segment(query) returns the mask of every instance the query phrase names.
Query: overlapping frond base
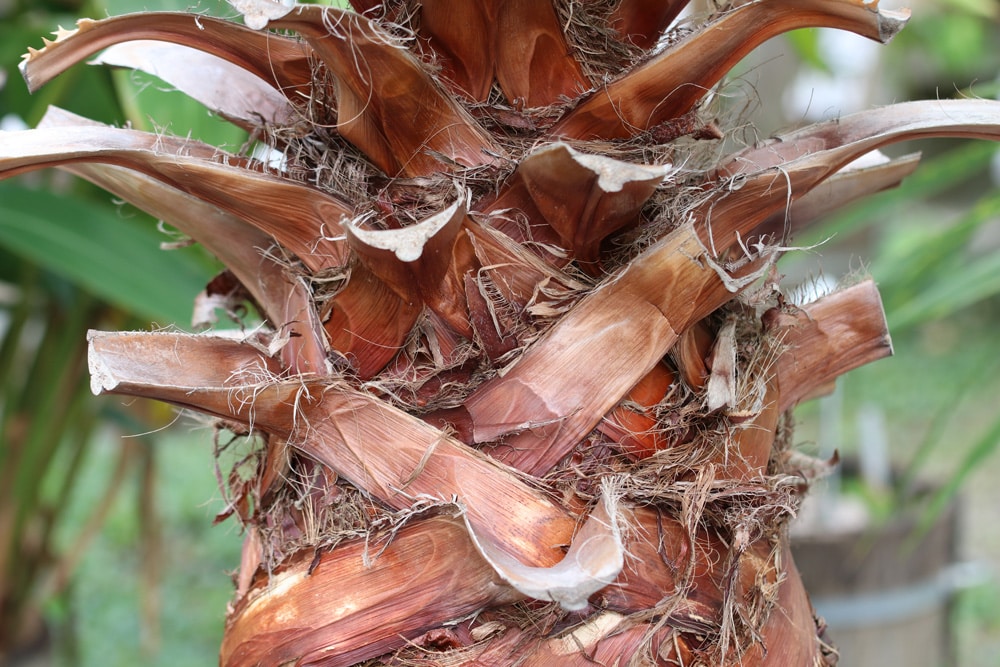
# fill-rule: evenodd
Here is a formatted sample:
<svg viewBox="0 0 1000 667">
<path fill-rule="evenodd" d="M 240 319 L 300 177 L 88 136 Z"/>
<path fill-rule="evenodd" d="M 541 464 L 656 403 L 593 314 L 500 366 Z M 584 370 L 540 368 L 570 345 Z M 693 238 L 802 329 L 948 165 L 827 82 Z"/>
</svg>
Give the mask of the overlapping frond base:
<svg viewBox="0 0 1000 667">
<path fill-rule="evenodd" d="M 103 63 L 150 70 L 285 155 L 280 168 L 189 141 L 100 126 L 54 110 L 38 129 L 7 135 L 0 145 L 0 172 L 7 175 L 52 165 L 77 173 L 172 224 L 217 255 L 265 320 L 252 334 L 91 333 L 93 391 L 152 397 L 210 415 L 239 437 L 219 448 L 240 448 L 225 491 L 247 535 L 220 657 L 223 665 L 818 665 L 836 662 L 792 563 L 785 528 L 810 480 L 828 466 L 794 454 L 785 413 L 851 369 L 892 353 L 877 289 L 864 279 L 806 305 L 785 299 L 774 264 L 791 235 L 841 204 L 895 185 L 917 166 L 916 155 L 890 160 L 877 151 L 884 144 L 924 136 L 1000 137 L 1000 104 L 970 100 L 901 104 L 809 127 L 716 160 L 726 128 L 705 99 L 733 64 L 762 41 L 794 28 L 826 25 L 887 42 L 907 18 L 863 0 L 757 0 L 669 29 L 685 2 L 548 3 L 535 0 L 352 2 L 356 12 L 259 0 L 233 0 L 246 25 L 170 12 L 85 21 L 27 57 L 21 69 L 33 89 L 97 50 Z M 220 72 L 227 86 L 206 86 L 205 72 Z"/>
</svg>

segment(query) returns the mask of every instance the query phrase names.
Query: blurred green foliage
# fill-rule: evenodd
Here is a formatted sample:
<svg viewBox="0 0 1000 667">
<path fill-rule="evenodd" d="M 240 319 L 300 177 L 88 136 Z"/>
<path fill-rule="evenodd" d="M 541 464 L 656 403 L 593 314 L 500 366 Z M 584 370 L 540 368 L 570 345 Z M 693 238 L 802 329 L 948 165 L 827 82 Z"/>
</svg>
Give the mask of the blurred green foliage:
<svg viewBox="0 0 1000 667">
<path fill-rule="evenodd" d="M 844 405 L 841 433 L 854 433 L 854 415 L 877 404 L 888 419 L 893 459 L 903 470 L 887 496 L 870 489 L 859 494 L 872 500 L 876 517 L 909 511 L 919 513 L 918 531 L 928 529 L 959 493 L 968 503 L 983 502 L 983 491 L 969 492 L 977 477 L 996 473 L 1000 443 L 1000 415 L 995 411 L 1000 369 L 995 333 L 1000 321 L 1000 158 L 995 143 L 982 141 L 933 142 L 900 147 L 900 152 L 925 151 L 920 168 L 900 186 L 842 210 L 795 242 L 802 247 L 825 242 L 798 263 L 815 265 L 816 255 L 851 254 L 854 267 L 875 277 L 882 296 L 897 356 L 852 372 L 839 380 Z M 879 80 L 884 98 L 907 99 L 966 96 L 1000 98 L 1000 3 L 977 0 L 942 0 L 917 6 L 908 25 L 883 52 Z M 990 604 L 1000 595 L 1000 584 L 994 579 L 964 592 L 955 604 L 960 664 L 978 667 L 997 664 L 1000 615 Z M 792 43 L 804 62 L 822 72 L 830 69 L 818 54 L 816 31 L 801 31 Z M 996 529 L 979 521 L 963 551 L 997 543 Z M 796 413 L 806 428 L 799 431 L 800 439 L 817 425 L 816 405 L 806 405 Z M 915 493 L 919 480 L 938 482 L 932 495 Z M 989 509 L 975 508 L 980 520 Z M 848 452 L 861 445 L 846 442 Z M 995 563 L 996 551 L 987 556 Z"/>
<path fill-rule="evenodd" d="M 190 551 L 210 548 L 230 565 L 238 560 L 238 540 L 228 536 L 229 551 L 209 534 L 203 504 L 213 491 L 210 447 L 203 445 L 205 481 L 192 487 L 197 497 L 183 496 L 199 514 L 199 529 L 179 539 L 188 547 L 180 554 L 162 545 L 153 438 L 121 441 L 121 434 L 140 433 L 164 418 L 154 412 L 123 409 L 119 403 L 91 397 L 86 365 L 87 328 L 146 328 L 149 324 L 189 326 L 192 301 L 218 267 L 198 246 L 163 252 L 160 243 L 175 240 L 158 229 L 156 221 L 85 182 L 56 171 L 32 173 L 0 184 L 0 483 L 0 665 L 13 644 L 37 640 L 39 612 L 44 613 L 68 664 L 211 664 L 218 646 L 228 585 L 214 556 Z M 238 148 L 246 137 L 195 103 L 169 91 L 151 77 L 83 65 L 71 69 L 36 94 L 29 96 L 16 67 L 21 54 L 59 26 L 72 27 L 77 17 L 145 10 L 143 2 L 84 3 L 26 2 L 0 3 L 0 116 L 6 129 L 34 125 L 51 103 L 106 123 L 155 130 L 152 118 L 172 118 L 170 131 Z M 196 610 L 181 611 L 191 589 L 161 563 L 164 552 L 198 563 L 198 590 L 210 579 L 216 585 L 201 589 Z M 166 652 L 154 659 L 158 606 L 169 606 L 170 622 L 164 628 Z M 93 540 L 98 545 L 85 562 L 81 578 L 70 577 Z M 173 479 L 172 495 L 198 477 L 187 471 L 183 479 Z M 158 580 L 163 572 L 177 590 L 161 588 Z M 109 516 L 110 522 L 103 541 L 98 533 Z M 165 502 L 168 514 L 178 509 Z"/>
<path fill-rule="evenodd" d="M 895 86 L 922 97 L 949 96 L 974 84 L 989 84 L 996 81 L 1000 67 L 1000 51 L 995 47 L 1000 41 L 1000 5 L 995 2 L 976 0 L 942 0 L 921 8 L 904 30 L 894 39 L 894 47 L 887 52 L 887 63 Z"/>
</svg>

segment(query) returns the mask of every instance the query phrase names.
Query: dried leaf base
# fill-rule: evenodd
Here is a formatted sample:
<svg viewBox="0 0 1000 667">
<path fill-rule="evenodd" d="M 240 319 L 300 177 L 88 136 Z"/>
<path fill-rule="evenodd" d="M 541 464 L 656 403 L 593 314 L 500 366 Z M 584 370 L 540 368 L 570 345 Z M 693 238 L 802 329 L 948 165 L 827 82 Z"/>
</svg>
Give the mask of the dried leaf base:
<svg viewBox="0 0 1000 667">
<path fill-rule="evenodd" d="M 943 100 L 898 104 L 811 126 L 722 156 L 734 134 L 707 97 L 737 61 L 763 41 L 797 27 L 833 27 L 885 43 L 904 26 L 909 12 L 884 10 L 870 0 L 768 0 L 711 3 L 715 13 L 670 29 L 685 1 L 353 0 L 353 10 L 261 0 L 232 0 L 245 24 L 200 16 L 154 12 L 82 22 L 26 56 L 21 69 L 32 90 L 100 50 L 97 62 L 152 71 L 282 156 L 268 161 L 177 138 L 104 126 L 52 109 L 37 129 L 5 134 L 0 144 L 0 177 L 48 167 L 65 169 L 156 215 L 205 247 L 228 267 L 197 300 L 196 315 L 252 303 L 262 320 L 238 336 L 170 333 L 90 333 L 90 365 L 94 392 L 156 398 L 212 417 L 227 506 L 218 518 L 236 517 L 247 534 L 219 662 L 226 667 L 273 665 L 819 665 L 835 663 L 788 552 L 787 525 L 810 481 L 830 466 L 794 453 L 786 413 L 798 402 L 823 393 L 841 373 L 892 353 L 878 292 L 863 280 L 806 305 L 785 299 L 774 264 L 794 233 L 840 205 L 896 185 L 916 168 L 917 156 L 887 159 L 879 147 L 927 135 L 1000 139 L 1000 102 Z"/>
</svg>

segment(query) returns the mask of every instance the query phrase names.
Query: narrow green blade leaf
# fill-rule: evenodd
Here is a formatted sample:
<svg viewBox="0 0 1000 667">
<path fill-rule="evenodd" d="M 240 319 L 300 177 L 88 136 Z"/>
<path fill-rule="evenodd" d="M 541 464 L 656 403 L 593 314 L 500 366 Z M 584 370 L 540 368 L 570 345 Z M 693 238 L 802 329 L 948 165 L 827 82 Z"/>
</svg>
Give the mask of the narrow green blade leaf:
<svg viewBox="0 0 1000 667">
<path fill-rule="evenodd" d="M 996 419 L 987 429 L 975 443 L 965 456 L 951 476 L 935 494 L 920 519 L 918 527 L 917 535 L 923 535 L 954 498 L 969 475 L 980 468 L 985 460 L 1000 449 L 1000 419 Z"/>
<path fill-rule="evenodd" d="M 1000 255 L 992 254 L 966 264 L 963 269 L 952 278 L 933 286 L 910 301 L 887 313 L 891 330 L 896 331 L 927 321 L 944 318 L 959 310 L 1000 293 Z"/>
<path fill-rule="evenodd" d="M 969 141 L 946 153 L 924 162 L 914 174 L 903 181 L 900 187 L 860 201 L 856 204 L 832 215 L 822 224 L 809 229 L 796 239 L 797 244 L 806 246 L 818 243 L 833 236 L 845 236 L 873 224 L 873 221 L 899 214 L 900 207 L 915 202 L 924 200 L 971 179 L 986 169 L 997 147 L 993 142 Z"/>
<path fill-rule="evenodd" d="M 161 251 L 159 245 L 165 238 L 152 227 L 145 228 L 122 219 L 109 207 L 105 208 L 70 196 L 28 189 L 15 183 L 0 183 L 0 244 L 17 253 L 79 284 L 97 296 L 139 315 L 163 324 L 176 323 L 185 328 L 190 320 L 192 301 L 211 277 L 211 268 L 190 253 Z"/>
</svg>

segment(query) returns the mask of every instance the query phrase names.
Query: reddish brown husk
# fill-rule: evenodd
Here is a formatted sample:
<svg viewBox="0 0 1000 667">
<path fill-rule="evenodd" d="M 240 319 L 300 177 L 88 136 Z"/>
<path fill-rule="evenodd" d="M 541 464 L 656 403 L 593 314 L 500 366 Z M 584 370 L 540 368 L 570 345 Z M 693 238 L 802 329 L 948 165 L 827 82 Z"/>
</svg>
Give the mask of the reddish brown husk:
<svg viewBox="0 0 1000 667">
<path fill-rule="evenodd" d="M 910 103 L 818 124 L 713 161 L 720 130 L 704 97 L 738 59 L 766 38 L 803 26 L 835 27 L 887 42 L 907 18 L 865 0 L 768 0 L 746 3 L 672 34 L 667 28 L 686 2 L 551 3 L 523 0 L 354 1 L 356 13 L 315 5 L 294 7 L 267 0 L 233 0 L 249 27 L 169 12 L 89 21 L 30 55 L 21 68 L 33 88 L 106 46 L 102 61 L 150 70 L 285 154 L 283 169 L 179 139 L 110 128 L 54 111 L 41 129 L 9 134 L 0 145 L 0 176 L 53 166 L 74 172 L 164 219 L 214 252 L 251 296 L 265 323 L 240 337 L 175 333 L 90 333 L 93 391 L 151 397 L 207 414 L 246 440 L 244 456 L 226 479 L 227 506 L 219 518 L 235 516 L 247 533 L 219 661 L 228 667 L 259 665 L 820 665 L 834 662 L 788 551 L 787 525 L 814 470 L 799 470 L 785 413 L 851 369 L 892 353 L 877 289 L 865 279 L 806 305 L 782 297 L 773 263 L 792 234 L 843 203 L 898 184 L 917 165 L 915 156 L 890 161 L 872 153 L 886 143 L 933 135 L 998 138 L 1000 104 L 974 100 Z M 199 75 L 211 65 L 234 81 L 221 93 Z M 157 66 L 164 54 L 184 55 L 191 67 Z"/>
</svg>

